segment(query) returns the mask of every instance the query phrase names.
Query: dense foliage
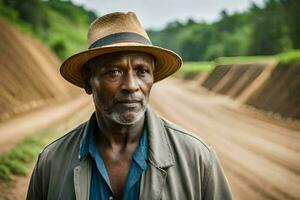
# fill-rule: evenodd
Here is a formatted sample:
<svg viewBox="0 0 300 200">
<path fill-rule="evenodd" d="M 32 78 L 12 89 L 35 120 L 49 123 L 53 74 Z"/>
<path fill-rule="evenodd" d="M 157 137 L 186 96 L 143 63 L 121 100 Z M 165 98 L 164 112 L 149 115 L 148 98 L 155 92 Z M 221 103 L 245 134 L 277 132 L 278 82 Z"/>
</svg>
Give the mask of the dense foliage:
<svg viewBox="0 0 300 200">
<path fill-rule="evenodd" d="M 190 19 L 185 23 L 181 23 L 177 21 L 168 24 L 167 27 L 161 30 L 150 30 L 149 34 L 154 44 L 169 48 L 179 53 L 186 60 L 194 61 L 201 60 L 212 60 L 217 57 L 226 56 L 253 55 L 271 55 L 283 52 L 292 49 L 296 49 L 300 48 L 300 24 L 296 21 L 300 19 L 300 0 L 266 0 L 263 7 L 252 4 L 248 11 L 241 13 L 228 14 L 225 10 L 221 12 L 221 18 L 216 22 L 210 24 L 203 22 L 196 22 Z"/>
<path fill-rule="evenodd" d="M 96 18 L 95 13 L 87 10 L 80 6 L 74 5 L 71 1 L 51 0 L 44 1 L 38 0 L 28 0 L 24 1 L 16 0 L 0 0 L 0 15 L 1 15 L 15 24 L 23 31 L 38 37 L 45 43 L 62 59 L 64 59 L 74 53 L 86 48 L 86 40 L 87 28 L 90 22 Z"/>
</svg>

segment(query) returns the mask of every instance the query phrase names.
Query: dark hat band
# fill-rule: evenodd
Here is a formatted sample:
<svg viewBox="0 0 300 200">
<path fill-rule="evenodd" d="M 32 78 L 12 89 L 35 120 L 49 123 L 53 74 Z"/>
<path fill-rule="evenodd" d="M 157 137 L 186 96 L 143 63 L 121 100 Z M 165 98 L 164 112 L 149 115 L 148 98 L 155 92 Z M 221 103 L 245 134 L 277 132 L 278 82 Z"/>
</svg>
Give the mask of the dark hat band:
<svg viewBox="0 0 300 200">
<path fill-rule="evenodd" d="M 122 42 L 135 42 L 143 44 L 149 45 L 153 44 L 148 39 L 136 33 L 130 32 L 120 32 L 122 33 L 117 33 L 106 36 L 98 40 L 96 40 L 93 44 L 92 43 L 88 49 L 90 49 L 107 45 L 109 45 Z"/>
</svg>

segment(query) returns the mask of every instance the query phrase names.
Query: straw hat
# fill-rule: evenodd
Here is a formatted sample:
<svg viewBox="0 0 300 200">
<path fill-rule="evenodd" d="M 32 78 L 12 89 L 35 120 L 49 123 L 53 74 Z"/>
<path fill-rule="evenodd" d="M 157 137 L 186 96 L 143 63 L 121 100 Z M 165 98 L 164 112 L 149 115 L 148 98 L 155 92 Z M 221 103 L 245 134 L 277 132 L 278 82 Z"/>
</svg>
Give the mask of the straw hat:
<svg viewBox="0 0 300 200">
<path fill-rule="evenodd" d="M 80 87 L 84 87 L 81 72 L 83 65 L 89 60 L 97 56 L 120 51 L 135 51 L 148 53 L 152 55 L 156 58 L 156 67 L 154 73 L 154 83 L 172 74 L 180 68 L 182 61 L 179 55 L 170 50 L 155 46 L 153 46 L 146 32 L 141 25 L 133 12 L 124 13 L 120 12 L 116 12 L 102 16 L 91 23 L 88 33 L 88 49 L 82 52 L 76 54 L 70 57 L 61 65 L 60 70 L 61 75 L 68 81 Z"/>
</svg>

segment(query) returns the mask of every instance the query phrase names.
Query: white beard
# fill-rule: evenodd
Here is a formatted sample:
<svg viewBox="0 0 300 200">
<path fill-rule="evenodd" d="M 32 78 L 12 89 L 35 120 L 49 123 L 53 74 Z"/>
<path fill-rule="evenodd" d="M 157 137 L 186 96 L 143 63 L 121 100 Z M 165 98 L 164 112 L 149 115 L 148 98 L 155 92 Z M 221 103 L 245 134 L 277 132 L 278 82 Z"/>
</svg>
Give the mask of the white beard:
<svg viewBox="0 0 300 200">
<path fill-rule="evenodd" d="M 125 114 L 117 113 L 119 112 L 113 112 L 106 115 L 115 122 L 122 125 L 132 125 L 134 124 L 141 119 L 142 119 L 146 111 L 146 106 L 143 106 L 143 108 L 137 112 L 129 112 Z"/>
</svg>

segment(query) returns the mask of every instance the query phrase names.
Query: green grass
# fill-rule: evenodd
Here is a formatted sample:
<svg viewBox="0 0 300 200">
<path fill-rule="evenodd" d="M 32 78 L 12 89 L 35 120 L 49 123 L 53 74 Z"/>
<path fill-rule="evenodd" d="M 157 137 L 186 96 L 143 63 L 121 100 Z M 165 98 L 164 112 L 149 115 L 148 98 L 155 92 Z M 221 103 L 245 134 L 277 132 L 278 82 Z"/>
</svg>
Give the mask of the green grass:
<svg viewBox="0 0 300 200">
<path fill-rule="evenodd" d="M 28 173 L 28 166 L 34 161 L 38 154 L 47 143 L 56 136 L 52 130 L 47 130 L 42 133 L 37 134 L 25 138 L 12 149 L 9 152 L 0 154 L 0 181 L 8 181 L 12 180 L 12 175 L 17 175 L 26 176 Z"/>
<path fill-rule="evenodd" d="M 51 37 L 47 38 L 46 42 L 48 46 L 49 46 L 53 49 L 54 45 L 60 42 L 63 46 L 61 50 L 61 51 L 54 52 L 63 60 L 73 54 L 86 49 L 86 38 L 88 26 L 87 24 L 76 24 L 70 22 L 69 20 L 58 13 L 50 9 L 49 9 L 48 13 L 52 20 L 51 23 Z"/>
<path fill-rule="evenodd" d="M 235 57 L 222 57 L 218 58 L 211 62 L 184 62 L 183 65 L 177 73 L 178 74 L 183 75 L 181 74 L 186 74 L 202 72 L 209 72 L 213 70 L 216 65 L 225 64 L 239 64 L 252 63 L 271 62 L 276 62 L 277 60 L 277 56 L 239 56 Z"/>
<path fill-rule="evenodd" d="M 279 54 L 278 57 L 279 63 L 284 64 L 292 63 L 293 62 L 300 61 L 300 50 L 298 49 L 299 50 L 294 50 Z"/>
<path fill-rule="evenodd" d="M 189 72 L 199 72 L 203 71 L 201 72 L 211 71 L 213 69 L 214 65 L 212 62 L 184 62 L 182 67 L 181 67 L 179 71 L 186 73 Z"/>
<path fill-rule="evenodd" d="M 184 62 L 182 66 L 181 67 L 178 72 L 176 72 L 174 76 L 178 78 L 186 77 L 189 76 L 193 77 L 195 75 L 200 72 L 207 72 L 211 71 L 214 67 L 214 63 L 210 62 Z"/>
<path fill-rule="evenodd" d="M 261 63 L 272 62 L 276 62 L 277 60 L 277 56 L 237 56 L 235 57 L 220 57 L 214 60 L 214 62 L 216 65 L 225 64 L 238 64 L 255 63 Z"/>
</svg>

